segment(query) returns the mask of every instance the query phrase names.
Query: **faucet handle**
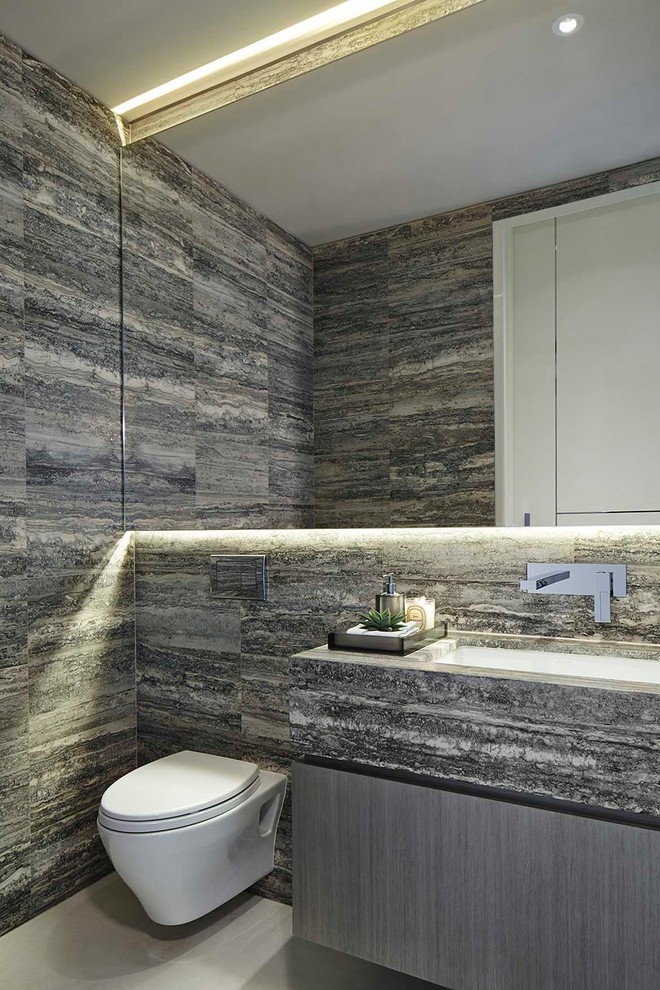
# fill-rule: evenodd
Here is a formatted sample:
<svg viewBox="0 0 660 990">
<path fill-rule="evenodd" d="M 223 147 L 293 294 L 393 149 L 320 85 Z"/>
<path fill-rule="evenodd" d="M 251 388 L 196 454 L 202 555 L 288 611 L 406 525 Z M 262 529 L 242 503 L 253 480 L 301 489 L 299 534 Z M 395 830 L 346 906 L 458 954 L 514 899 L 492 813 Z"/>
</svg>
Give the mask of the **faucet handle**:
<svg viewBox="0 0 660 990">
<path fill-rule="evenodd" d="M 613 586 L 613 576 L 611 571 L 600 570 L 594 573 L 594 618 L 596 623 L 611 623 L 611 601 Z"/>
</svg>

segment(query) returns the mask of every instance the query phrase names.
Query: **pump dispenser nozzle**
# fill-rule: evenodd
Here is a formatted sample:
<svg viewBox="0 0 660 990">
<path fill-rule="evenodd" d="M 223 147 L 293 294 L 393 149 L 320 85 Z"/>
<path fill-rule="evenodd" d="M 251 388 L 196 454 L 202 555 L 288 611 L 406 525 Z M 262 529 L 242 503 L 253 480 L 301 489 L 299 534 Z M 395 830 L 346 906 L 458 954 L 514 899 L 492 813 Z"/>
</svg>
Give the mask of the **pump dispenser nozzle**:
<svg viewBox="0 0 660 990">
<path fill-rule="evenodd" d="M 394 575 L 390 573 L 383 574 L 383 589 L 382 593 L 376 596 L 375 606 L 378 611 L 382 612 L 388 609 L 392 615 L 399 613 L 405 613 L 406 609 L 405 596 L 396 592 L 394 580 Z"/>
</svg>

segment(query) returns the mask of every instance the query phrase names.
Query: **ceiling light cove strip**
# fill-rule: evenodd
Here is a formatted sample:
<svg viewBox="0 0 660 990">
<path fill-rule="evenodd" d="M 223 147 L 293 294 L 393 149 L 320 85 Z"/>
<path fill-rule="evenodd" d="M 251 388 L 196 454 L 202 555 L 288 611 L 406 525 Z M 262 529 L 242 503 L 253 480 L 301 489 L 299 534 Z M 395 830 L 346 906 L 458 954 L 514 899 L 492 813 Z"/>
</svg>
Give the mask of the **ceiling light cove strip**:
<svg viewBox="0 0 660 990">
<path fill-rule="evenodd" d="M 382 0 L 349 0 L 312 18 L 153 89 L 114 108 L 123 144 L 133 143 L 327 65 L 479 3 L 484 0 L 411 0 L 387 3 Z"/>
</svg>

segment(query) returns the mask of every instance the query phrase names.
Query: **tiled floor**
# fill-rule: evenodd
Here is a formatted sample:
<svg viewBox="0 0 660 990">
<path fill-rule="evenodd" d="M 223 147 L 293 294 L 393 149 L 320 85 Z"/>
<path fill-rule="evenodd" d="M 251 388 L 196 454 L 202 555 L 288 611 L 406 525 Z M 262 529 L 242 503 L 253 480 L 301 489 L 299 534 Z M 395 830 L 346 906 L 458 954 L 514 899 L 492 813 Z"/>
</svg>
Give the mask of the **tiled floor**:
<svg viewBox="0 0 660 990">
<path fill-rule="evenodd" d="M 199 922 L 173 929 L 159 927 L 148 920 L 135 898 L 114 874 L 37 917 L 0 939 L 0 986 L 13 990 L 102 990 L 141 990 L 152 987 L 161 990 L 431 990 L 432 985 L 291 937 L 291 908 L 253 896 L 242 895 Z"/>
</svg>

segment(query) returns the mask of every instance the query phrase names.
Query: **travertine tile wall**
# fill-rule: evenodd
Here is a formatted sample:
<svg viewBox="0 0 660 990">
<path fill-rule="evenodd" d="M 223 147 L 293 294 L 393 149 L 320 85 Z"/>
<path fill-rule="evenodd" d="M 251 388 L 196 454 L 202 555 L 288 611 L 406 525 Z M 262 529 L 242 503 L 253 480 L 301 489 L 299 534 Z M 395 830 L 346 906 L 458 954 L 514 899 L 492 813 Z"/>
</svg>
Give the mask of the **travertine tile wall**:
<svg viewBox="0 0 660 990">
<path fill-rule="evenodd" d="M 122 175 L 127 453 L 127 525 L 137 528 L 283 527 L 313 524 L 312 366 L 313 352 L 311 251 L 229 192 L 153 141 L 125 150 Z"/>
<path fill-rule="evenodd" d="M 660 643 L 660 527 L 612 530 L 530 529 L 357 530 L 157 532 L 136 534 L 136 593 L 138 673 L 138 723 L 140 759 L 149 760 L 185 747 L 250 759 L 268 768 L 288 770 L 290 759 L 288 712 L 288 664 L 293 653 L 325 643 L 328 630 L 351 623 L 362 608 L 372 603 L 384 571 L 394 570 L 400 590 L 436 597 L 438 615 L 458 629 Z M 518 591 L 527 561 L 619 561 L 629 565 L 629 597 L 614 600 L 612 626 L 596 627 L 589 599 L 533 596 Z M 209 592 L 209 557 L 211 553 L 267 553 L 270 566 L 269 602 L 245 604 L 212 599 Z M 286 901 L 290 896 L 290 810 L 287 804 L 278 841 L 277 870 L 258 887 L 263 893 Z"/>
<path fill-rule="evenodd" d="M 127 527 L 309 525 L 312 512 L 312 361 L 311 254 L 303 245 L 157 144 L 146 144 L 125 154 L 123 165 L 123 233 L 120 222 L 120 150 L 114 117 L 91 98 L 9 42 L 0 41 L 0 403 L 3 430 L 0 443 L 0 932 L 93 881 L 110 867 L 96 835 L 95 817 L 102 790 L 136 763 L 136 690 L 132 537 L 123 535 L 121 444 L 121 240 L 124 251 L 127 466 Z"/>
<path fill-rule="evenodd" d="M 100 793 L 112 780 L 135 765 L 135 701 L 133 551 L 131 538 L 123 537 L 121 504 L 118 144 L 112 116 L 89 97 L 13 45 L 0 39 L 0 616 L 0 932 L 89 883 L 108 869 L 96 832 L 95 817 Z"/>
<path fill-rule="evenodd" d="M 325 527 L 386 525 L 463 526 L 494 525 L 494 393 L 493 378 L 492 221 L 660 179 L 660 158 L 654 160 L 314 248 L 315 296 L 315 381 L 314 385 L 316 525 Z"/>
<path fill-rule="evenodd" d="M 206 530 L 216 526 L 258 527 L 247 532 L 140 533 L 137 575 L 139 742 L 142 760 L 188 745 L 253 758 L 263 766 L 288 767 L 287 670 L 290 653 L 323 641 L 328 630 L 370 601 L 384 568 L 397 570 L 404 590 L 427 591 L 455 626 L 559 635 L 595 635 L 586 602 L 524 598 L 515 590 L 527 559 L 619 559 L 631 563 L 631 597 L 615 606 L 615 624 L 600 635 L 657 642 L 660 593 L 656 531 L 619 534 L 443 532 L 373 534 L 258 530 L 311 522 L 311 259 L 307 248 L 156 144 L 145 144 L 124 157 L 125 272 L 129 527 Z M 0 41 L 0 321 L 0 533 L 0 931 L 87 884 L 108 868 L 93 823 L 101 791 L 136 761 L 133 540 L 122 535 L 120 366 L 119 159 L 114 121 L 96 102 L 9 43 Z M 319 522 L 326 525 L 492 521 L 489 256 L 484 252 L 490 220 L 482 207 L 319 250 L 317 388 Z M 207 569 L 210 551 L 265 551 L 271 558 L 271 601 L 239 607 L 209 599 Z M 507 201 L 511 213 L 658 177 L 658 163 Z M 269 896 L 289 898 L 290 821 L 287 809 L 280 835 L 277 872 L 261 886 Z"/>
</svg>

